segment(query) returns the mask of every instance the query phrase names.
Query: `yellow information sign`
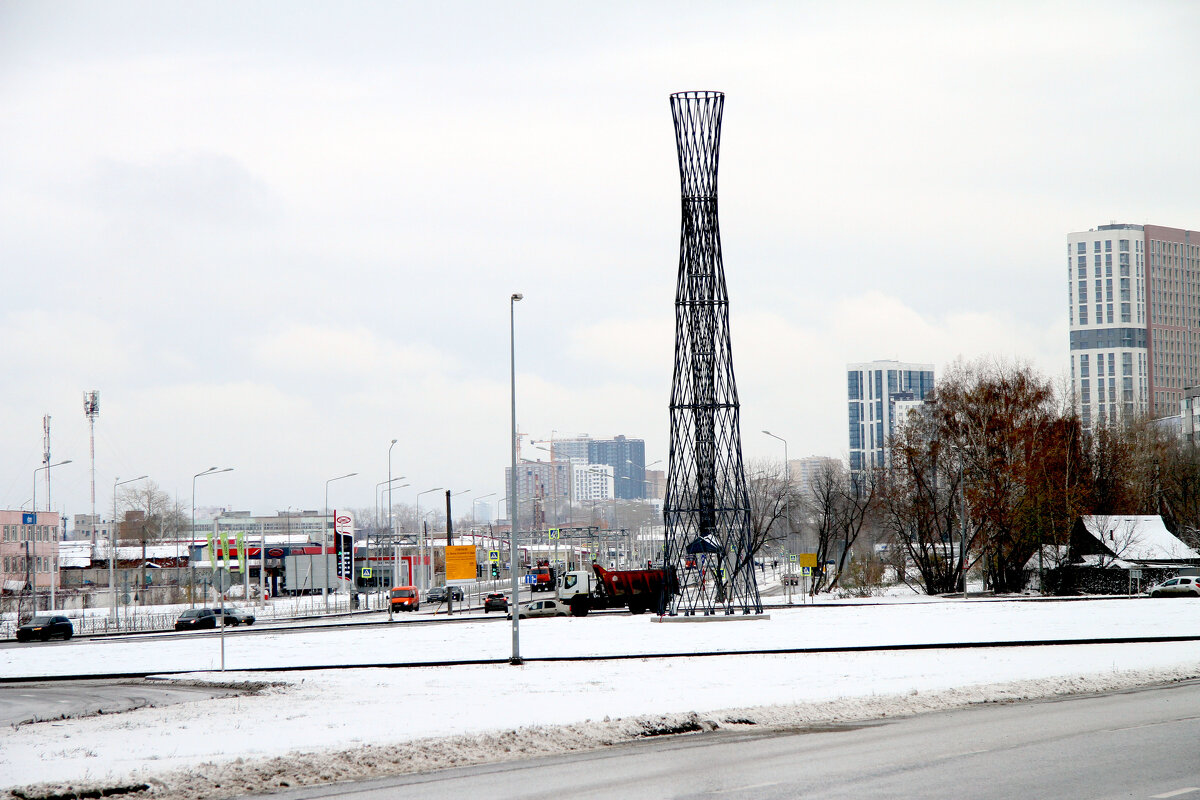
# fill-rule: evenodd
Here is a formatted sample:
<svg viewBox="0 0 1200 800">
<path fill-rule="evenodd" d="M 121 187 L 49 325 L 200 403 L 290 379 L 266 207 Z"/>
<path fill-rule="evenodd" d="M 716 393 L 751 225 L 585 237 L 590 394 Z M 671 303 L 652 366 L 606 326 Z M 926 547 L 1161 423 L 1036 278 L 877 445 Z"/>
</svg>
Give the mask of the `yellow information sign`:
<svg viewBox="0 0 1200 800">
<path fill-rule="evenodd" d="M 799 553 L 799 566 L 813 568 L 817 567 L 817 555 L 814 553 Z"/>
<path fill-rule="evenodd" d="M 456 546 L 446 546 L 445 551 L 447 582 L 456 581 L 473 580 L 477 577 L 476 566 L 476 547 L 472 545 L 460 545 Z"/>
</svg>

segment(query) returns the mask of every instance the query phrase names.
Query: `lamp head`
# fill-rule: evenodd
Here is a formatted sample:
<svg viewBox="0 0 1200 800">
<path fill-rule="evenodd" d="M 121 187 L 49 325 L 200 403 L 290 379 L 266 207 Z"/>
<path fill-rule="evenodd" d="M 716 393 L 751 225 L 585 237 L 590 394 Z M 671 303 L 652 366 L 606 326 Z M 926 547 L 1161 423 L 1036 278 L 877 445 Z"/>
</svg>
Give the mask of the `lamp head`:
<svg viewBox="0 0 1200 800">
<path fill-rule="evenodd" d="M 512 301 L 519 301 L 523 300 L 523 293 L 513 293 L 511 296 Z"/>
</svg>

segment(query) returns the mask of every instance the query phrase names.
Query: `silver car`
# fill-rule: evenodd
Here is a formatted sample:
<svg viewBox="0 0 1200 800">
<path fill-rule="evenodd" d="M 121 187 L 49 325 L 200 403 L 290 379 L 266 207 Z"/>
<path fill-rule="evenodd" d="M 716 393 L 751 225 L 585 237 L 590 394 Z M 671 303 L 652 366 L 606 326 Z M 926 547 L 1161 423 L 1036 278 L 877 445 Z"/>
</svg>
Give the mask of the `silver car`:
<svg viewBox="0 0 1200 800">
<path fill-rule="evenodd" d="M 564 604 L 556 600 L 546 599 L 519 604 L 519 618 L 523 619 L 531 617 L 541 617 L 568 616 L 568 610 Z M 510 612 L 505 618 L 511 618 Z"/>
<path fill-rule="evenodd" d="M 1192 576 L 1179 576 L 1168 580 L 1150 589 L 1149 593 L 1151 597 L 1168 597 L 1181 596 L 1200 597 L 1200 577 Z"/>
</svg>

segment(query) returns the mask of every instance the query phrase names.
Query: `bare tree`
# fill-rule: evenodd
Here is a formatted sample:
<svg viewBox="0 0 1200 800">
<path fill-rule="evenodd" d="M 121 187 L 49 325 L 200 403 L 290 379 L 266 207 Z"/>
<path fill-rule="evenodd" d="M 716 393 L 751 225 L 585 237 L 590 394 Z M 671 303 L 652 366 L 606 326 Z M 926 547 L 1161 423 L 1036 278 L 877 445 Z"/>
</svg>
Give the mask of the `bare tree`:
<svg viewBox="0 0 1200 800">
<path fill-rule="evenodd" d="M 818 569 L 812 584 L 812 593 L 836 588 L 849 562 L 852 549 L 865 525 L 875 512 L 878 484 L 878 474 L 872 470 L 865 470 L 851 475 L 839 464 L 828 463 L 821 466 L 810 482 L 808 496 L 803 499 L 809 522 L 815 534 Z M 834 567 L 827 572 L 823 566 L 832 560 Z"/>
<path fill-rule="evenodd" d="M 139 567 L 139 586 L 146 586 L 147 549 L 150 544 L 172 538 L 178 538 L 185 526 L 185 519 L 179 502 L 173 499 L 152 480 L 137 484 L 132 484 L 121 489 L 118 496 L 118 505 L 125 510 L 124 518 L 119 527 L 120 539 L 131 541 L 141 545 L 141 557 Z"/>
<path fill-rule="evenodd" d="M 746 469 L 747 489 L 749 497 L 751 538 L 750 557 L 753 561 L 764 548 L 784 541 L 789 533 L 788 515 L 799 509 L 800 502 L 787 482 L 785 470 L 779 464 L 766 460 L 756 460 L 748 463 Z"/>
</svg>

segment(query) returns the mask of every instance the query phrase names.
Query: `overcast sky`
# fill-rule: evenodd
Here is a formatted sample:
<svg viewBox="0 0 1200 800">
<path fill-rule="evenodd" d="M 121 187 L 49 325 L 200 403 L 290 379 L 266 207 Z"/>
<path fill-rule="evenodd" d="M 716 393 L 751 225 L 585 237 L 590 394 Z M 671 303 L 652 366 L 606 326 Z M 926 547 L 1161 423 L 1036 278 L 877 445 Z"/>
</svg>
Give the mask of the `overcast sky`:
<svg viewBox="0 0 1200 800">
<path fill-rule="evenodd" d="M 52 414 L 54 474 L 53 509 L 86 514 L 90 502 L 85 389 L 102 392 L 96 440 L 97 505 L 111 510 L 113 480 L 147 474 L 187 505 L 194 474 L 214 465 L 236 471 L 200 480 L 196 502 L 262 512 L 323 506 L 326 478 L 359 472 L 331 487 L 331 506 L 370 507 L 394 437 L 393 474 L 409 476 L 397 503 L 434 486 L 502 496 L 509 427 L 508 296 L 516 290 L 518 425 L 537 440 L 582 433 L 645 438 L 647 461 L 666 458 L 679 224 L 679 187 L 668 93 L 699 88 L 726 91 L 720 178 L 720 214 L 746 458 L 783 458 L 764 428 L 788 439 L 790 456 L 846 455 L 846 362 L 890 358 L 946 365 L 958 357 L 1023 359 L 1054 379 L 1065 375 L 1067 351 L 1065 233 L 1115 221 L 1200 228 L 1200 5 L 1181 3 L 436 3 L 154 3 L 0 3 L 0 342 L 0 508 L 28 505 L 42 453 L 42 415 Z"/>
</svg>

